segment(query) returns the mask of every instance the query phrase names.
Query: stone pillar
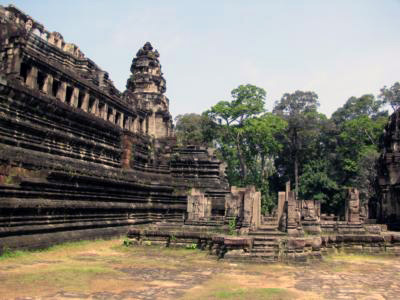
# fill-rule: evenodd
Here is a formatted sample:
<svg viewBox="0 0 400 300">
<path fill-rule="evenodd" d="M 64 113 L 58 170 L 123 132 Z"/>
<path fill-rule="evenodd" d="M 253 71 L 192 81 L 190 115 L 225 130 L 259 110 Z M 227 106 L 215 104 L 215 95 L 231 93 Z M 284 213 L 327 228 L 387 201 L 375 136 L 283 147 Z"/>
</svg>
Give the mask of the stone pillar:
<svg viewBox="0 0 400 300">
<path fill-rule="evenodd" d="M 31 67 L 28 73 L 28 75 L 26 81 L 26 85 L 31 88 L 33 89 L 37 89 L 37 83 L 38 69 L 36 67 L 32 66 Z"/>
<path fill-rule="evenodd" d="M 108 121 L 112 123 L 115 123 L 115 118 L 116 110 L 113 108 L 111 108 L 111 115 L 109 117 Z M 108 114 L 108 109 L 107 112 Z"/>
<path fill-rule="evenodd" d="M 146 130 L 149 135 L 157 136 L 156 135 L 156 115 L 155 113 L 151 113 L 153 114 L 147 116 L 146 121 L 147 130 Z"/>
<path fill-rule="evenodd" d="M 92 107 L 92 114 L 96 115 L 97 117 L 99 113 L 99 100 L 97 99 L 95 99 Z"/>
<path fill-rule="evenodd" d="M 199 190 L 192 188 L 191 193 L 188 197 L 187 206 L 187 219 L 190 221 L 208 221 L 211 216 L 211 200 L 205 197 L 204 193 L 203 193 Z"/>
<path fill-rule="evenodd" d="M 56 98 L 62 101 L 63 102 L 65 102 L 66 92 L 67 85 L 66 82 L 62 82 L 61 81 L 60 86 L 57 93 Z"/>
<path fill-rule="evenodd" d="M 122 168 L 127 169 L 131 167 L 132 164 L 133 166 L 133 155 L 132 151 L 133 147 L 132 148 L 133 143 L 132 139 L 127 135 L 124 134 L 122 138 L 122 157 L 121 161 L 122 165 Z"/>
<path fill-rule="evenodd" d="M 131 132 L 135 132 L 136 128 L 135 126 L 136 126 L 137 117 L 131 117 L 130 125 L 129 130 Z"/>
<path fill-rule="evenodd" d="M 73 91 L 71 98 L 71 106 L 76 107 L 78 106 L 78 101 L 79 89 L 75 87 L 74 86 Z"/>
<path fill-rule="evenodd" d="M 7 50 L 7 57 L 6 68 L 6 72 L 10 74 L 14 73 L 15 75 L 19 75 L 22 61 L 19 48 L 15 48 L 13 49 L 11 48 Z"/>
<path fill-rule="evenodd" d="M 299 216 L 297 208 L 296 201 L 295 192 L 291 191 L 289 193 L 288 191 L 287 206 L 287 231 L 289 235 L 294 236 L 298 236 L 299 234 L 298 228 L 299 224 Z"/>
<path fill-rule="evenodd" d="M 125 126 L 124 130 L 125 129 L 129 131 L 131 131 L 132 121 L 132 117 L 129 116 L 127 119 Z"/>
<path fill-rule="evenodd" d="M 348 191 L 348 195 L 346 201 L 346 221 L 349 223 L 360 223 L 360 208 L 359 191 L 355 188 L 349 188 Z"/>
<path fill-rule="evenodd" d="M 250 227 L 254 229 L 260 226 L 261 212 L 261 193 L 257 192 L 254 186 L 250 186 L 245 189 L 244 198 L 244 213 L 242 227 Z"/>
<path fill-rule="evenodd" d="M 225 216 L 228 217 L 240 217 L 239 214 L 240 202 L 240 194 L 236 186 L 231 186 L 231 192 L 225 196 Z"/>
<path fill-rule="evenodd" d="M 103 107 L 103 109 L 101 112 L 100 110 L 98 114 L 96 114 L 96 115 L 102 118 L 107 121 L 108 109 L 108 105 L 106 102 Z"/>
<path fill-rule="evenodd" d="M 48 94 L 49 95 L 53 94 L 52 93 L 53 77 L 52 75 L 48 74 L 47 74 L 44 85 L 43 89 L 44 93 Z"/>
<path fill-rule="evenodd" d="M 277 223 L 280 224 L 280 221 L 282 217 L 285 205 L 286 197 L 286 192 L 279 192 L 278 194 L 278 198 L 277 215 Z"/>
<path fill-rule="evenodd" d="M 145 132 L 144 130 L 145 134 L 149 134 L 149 116 L 146 116 L 144 123 L 145 121 Z"/>
<path fill-rule="evenodd" d="M 124 115 L 121 111 L 119 121 L 117 125 L 121 128 L 124 129 L 123 123 L 124 119 Z"/>
<path fill-rule="evenodd" d="M 88 112 L 89 104 L 89 94 L 86 90 L 83 100 L 82 107 L 81 106 L 82 110 L 84 110 L 86 112 Z"/>
</svg>

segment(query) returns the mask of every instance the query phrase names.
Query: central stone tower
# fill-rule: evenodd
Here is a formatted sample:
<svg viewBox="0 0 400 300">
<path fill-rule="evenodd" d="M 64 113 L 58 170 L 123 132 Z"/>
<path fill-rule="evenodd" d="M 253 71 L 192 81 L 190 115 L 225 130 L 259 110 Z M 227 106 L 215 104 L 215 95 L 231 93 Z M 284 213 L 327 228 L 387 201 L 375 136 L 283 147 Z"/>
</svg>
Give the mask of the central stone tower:
<svg viewBox="0 0 400 300">
<path fill-rule="evenodd" d="M 161 66 L 158 59 L 160 54 L 156 51 L 148 41 L 137 53 L 132 62 L 131 69 L 131 75 L 127 82 L 125 94 L 132 99 L 138 108 L 146 110 L 148 117 L 146 121 L 147 134 L 159 138 L 163 138 L 172 136 L 172 119 L 169 110 L 169 100 L 164 94 L 166 90 L 166 82 L 161 71 Z"/>
</svg>

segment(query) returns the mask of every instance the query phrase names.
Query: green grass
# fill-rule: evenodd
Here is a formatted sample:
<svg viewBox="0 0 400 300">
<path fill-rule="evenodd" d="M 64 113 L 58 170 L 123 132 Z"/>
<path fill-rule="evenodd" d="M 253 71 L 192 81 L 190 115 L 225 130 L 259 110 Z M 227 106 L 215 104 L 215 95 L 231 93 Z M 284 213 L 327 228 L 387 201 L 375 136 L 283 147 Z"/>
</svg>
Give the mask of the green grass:
<svg viewBox="0 0 400 300">
<path fill-rule="evenodd" d="M 341 260 L 339 261 L 358 261 L 362 262 L 364 261 L 385 260 L 389 260 L 393 258 L 393 255 L 389 254 L 381 253 L 378 254 L 360 253 L 355 254 L 342 252 L 336 254 L 328 255 L 324 257 L 324 260 L 328 262 Z"/>
<path fill-rule="evenodd" d="M 3 249 L 3 252 L 0 256 L 0 261 L 2 261 L 8 259 L 18 258 L 26 255 L 30 253 L 30 251 L 16 250 L 11 250 L 7 248 Z"/>
<path fill-rule="evenodd" d="M 293 299 L 294 295 L 286 289 L 278 288 L 250 288 L 246 289 L 244 288 L 242 289 L 217 291 L 213 296 L 217 299 L 230 299 L 234 300 L 249 299 L 265 299 L 269 300 L 288 299 Z"/>
<path fill-rule="evenodd" d="M 94 276 L 98 277 L 99 276 L 109 277 L 121 274 L 121 273 L 112 269 L 98 265 L 87 266 L 80 264 L 72 264 L 70 265 L 64 265 L 61 267 L 57 266 L 43 270 L 38 269 L 30 273 L 21 274 L 18 276 L 18 280 L 21 284 L 28 285 L 45 283 L 53 287 L 77 289 L 85 289 L 90 281 Z"/>
<path fill-rule="evenodd" d="M 38 254 L 39 253 L 55 252 L 62 251 L 72 250 L 89 245 L 97 243 L 104 242 L 104 239 L 99 239 L 95 240 L 87 240 L 71 242 L 67 242 L 56 245 L 41 249 L 23 250 L 12 250 L 8 247 L 4 247 L 1 255 L 0 256 L 0 261 L 11 259 L 21 259 L 25 258 L 25 259 Z"/>
</svg>

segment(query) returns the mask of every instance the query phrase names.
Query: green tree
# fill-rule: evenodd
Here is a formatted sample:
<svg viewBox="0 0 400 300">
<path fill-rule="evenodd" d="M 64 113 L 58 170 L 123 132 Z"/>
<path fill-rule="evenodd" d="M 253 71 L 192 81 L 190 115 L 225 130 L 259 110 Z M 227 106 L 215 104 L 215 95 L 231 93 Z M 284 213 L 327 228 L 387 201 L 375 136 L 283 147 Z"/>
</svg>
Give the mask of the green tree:
<svg viewBox="0 0 400 300">
<path fill-rule="evenodd" d="M 178 115 L 175 119 L 176 124 L 175 129 L 178 143 L 185 145 L 209 145 L 212 143 L 214 136 L 215 125 L 213 121 L 209 119 L 208 115 L 201 115 L 193 113 L 188 113 L 190 114 Z"/>
<path fill-rule="evenodd" d="M 376 172 L 375 164 L 379 154 L 379 141 L 385 125 L 387 121 L 387 111 L 382 110 L 384 104 L 383 101 L 376 101 L 374 95 L 364 95 L 358 98 L 352 96 L 347 102 L 332 115 L 332 119 L 335 125 L 334 129 L 336 142 L 332 143 L 331 154 L 332 177 L 336 182 L 339 188 L 343 190 L 347 187 L 352 186 L 358 188 L 360 192 L 360 198 L 365 201 L 376 196 L 375 184 Z M 344 201 L 344 195 L 338 200 L 337 206 L 343 205 Z"/>
<path fill-rule="evenodd" d="M 225 158 L 234 156 L 238 159 L 240 167 L 239 174 L 241 182 L 245 180 L 247 173 L 247 168 L 245 160 L 245 155 L 242 148 L 243 138 L 243 129 L 245 121 L 251 118 L 255 117 L 264 112 L 264 108 L 266 93 L 264 89 L 248 84 L 246 85 L 241 85 L 232 91 L 231 93 L 233 100 L 229 101 L 220 101 L 209 110 L 206 113 L 210 118 L 221 124 L 219 132 L 222 153 L 224 154 Z"/>
<path fill-rule="evenodd" d="M 243 130 L 244 139 L 241 146 L 245 155 L 246 166 L 249 171 L 245 181 L 246 184 L 253 184 L 262 192 L 262 207 L 263 211 L 270 210 L 274 203 L 275 195 L 271 194 L 270 182 L 270 178 L 276 171 L 275 160 L 283 148 L 282 140 L 284 140 L 282 136 L 286 129 L 287 123 L 284 119 L 271 113 L 267 113 L 262 116 L 250 119 L 246 121 Z"/>
<path fill-rule="evenodd" d="M 311 142 L 317 135 L 318 123 L 321 116 L 317 111 L 317 107 L 319 106 L 317 93 L 312 92 L 296 91 L 293 93 L 288 93 L 284 94 L 280 101 L 276 103 L 272 112 L 282 117 L 288 122 L 287 132 L 288 142 L 288 151 L 290 155 L 290 159 L 293 164 L 293 175 L 295 183 L 296 196 L 298 194 L 299 186 L 299 166 L 301 158 L 304 157 L 304 152 Z"/>
<path fill-rule="evenodd" d="M 400 82 L 396 82 L 389 88 L 388 89 L 385 85 L 381 90 L 380 99 L 381 97 L 385 103 L 390 104 L 393 109 L 393 110 L 397 110 L 400 106 Z"/>
<path fill-rule="evenodd" d="M 358 98 L 354 97 L 349 98 L 346 103 L 342 107 L 338 109 L 333 113 L 331 118 L 336 124 L 340 124 L 346 121 L 354 119 L 361 116 L 367 116 L 370 118 L 375 119 L 387 115 L 387 111 L 381 111 L 384 103 L 383 101 L 377 101 L 373 94 L 367 94 Z"/>
<path fill-rule="evenodd" d="M 299 192 L 301 199 L 314 199 L 320 201 L 324 212 L 335 212 L 336 203 L 332 200 L 339 191 L 338 184 L 334 181 L 329 173 L 329 161 L 325 159 L 321 158 L 321 159 L 309 161 L 304 166 L 302 175 L 300 177 L 300 188 Z"/>
</svg>

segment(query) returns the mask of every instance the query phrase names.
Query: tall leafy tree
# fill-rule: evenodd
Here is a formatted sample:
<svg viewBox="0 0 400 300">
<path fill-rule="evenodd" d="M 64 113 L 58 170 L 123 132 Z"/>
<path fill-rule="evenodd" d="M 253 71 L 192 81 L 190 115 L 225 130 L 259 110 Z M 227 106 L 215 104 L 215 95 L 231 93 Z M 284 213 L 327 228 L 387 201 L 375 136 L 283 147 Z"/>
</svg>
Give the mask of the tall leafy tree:
<svg viewBox="0 0 400 300">
<path fill-rule="evenodd" d="M 241 146 L 245 155 L 247 168 L 249 171 L 245 181 L 246 184 L 254 184 L 262 193 L 262 201 L 263 209 L 266 210 L 271 208 L 275 199 L 275 195 L 271 194 L 270 178 L 276 171 L 275 160 L 283 148 L 283 136 L 287 126 L 287 122 L 282 118 L 271 113 L 267 113 L 259 117 L 247 120 L 243 128 L 244 134 L 244 139 Z"/>
<path fill-rule="evenodd" d="M 376 175 L 376 168 L 375 164 L 379 154 L 379 140 L 383 131 L 384 125 L 386 124 L 388 115 L 387 111 L 383 110 L 384 105 L 384 101 L 377 101 L 373 95 L 364 95 L 358 98 L 352 97 L 331 116 L 336 125 L 336 145 L 332 150 L 335 154 L 332 164 L 335 166 L 335 174 L 333 174 L 338 186 L 345 188 L 350 186 L 357 187 L 360 191 L 361 200 L 366 201 L 371 198 L 375 197 L 376 192 L 374 186 Z M 343 204 L 344 199 L 341 199 L 340 204 Z"/>
<path fill-rule="evenodd" d="M 384 102 L 375 99 L 374 95 L 370 94 L 366 94 L 358 98 L 356 97 L 350 97 L 344 105 L 333 113 L 331 119 L 336 124 L 340 124 L 346 121 L 352 120 L 358 117 L 363 116 L 368 116 L 369 118 L 376 119 L 382 116 L 386 116 L 387 112 L 382 110 Z"/>
<path fill-rule="evenodd" d="M 300 177 L 300 190 L 299 192 L 301 199 L 312 199 L 319 200 L 322 205 L 323 211 L 328 212 L 335 212 L 335 201 L 332 201 L 339 190 L 338 186 L 334 179 L 330 176 L 329 161 L 321 157 L 321 158 L 314 160 L 309 161 L 305 163 L 302 174 Z"/>
<path fill-rule="evenodd" d="M 381 97 L 385 103 L 390 104 L 393 109 L 393 110 L 397 110 L 400 106 L 400 82 L 396 82 L 389 88 L 388 89 L 385 85 L 381 90 L 380 99 Z"/>
<path fill-rule="evenodd" d="M 295 188 L 296 194 L 298 194 L 299 186 L 299 164 L 300 166 L 302 156 L 304 156 L 304 151 L 309 143 L 310 140 L 314 139 L 317 134 L 316 131 L 318 127 L 317 124 L 320 117 L 316 109 L 319 105 L 317 93 L 312 92 L 296 91 L 293 93 L 288 93 L 284 94 L 280 101 L 276 102 L 273 112 L 274 113 L 284 118 L 288 123 L 287 131 L 288 143 L 288 150 L 290 154 L 290 158 L 293 163 L 293 175 L 295 183 Z"/>
<path fill-rule="evenodd" d="M 215 137 L 215 125 L 213 121 L 206 115 L 201 115 L 193 113 L 188 113 L 190 114 L 178 115 L 175 119 L 176 124 L 175 129 L 178 143 L 183 144 L 190 145 L 210 145 Z"/>
<path fill-rule="evenodd" d="M 220 129 L 222 152 L 227 156 L 236 155 L 240 165 L 240 173 L 239 171 L 240 180 L 244 181 L 247 174 L 247 168 L 245 160 L 245 155 L 242 148 L 243 136 L 244 132 L 243 128 L 247 119 L 257 116 L 264 112 L 264 108 L 266 93 L 264 89 L 248 84 L 246 85 L 241 85 L 237 88 L 231 91 L 232 99 L 231 101 L 220 101 L 208 111 L 207 110 L 206 114 L 224 127 Z M 232 149 L 231 145 L 234 145 L 234 149 Z"/>
</svg>

